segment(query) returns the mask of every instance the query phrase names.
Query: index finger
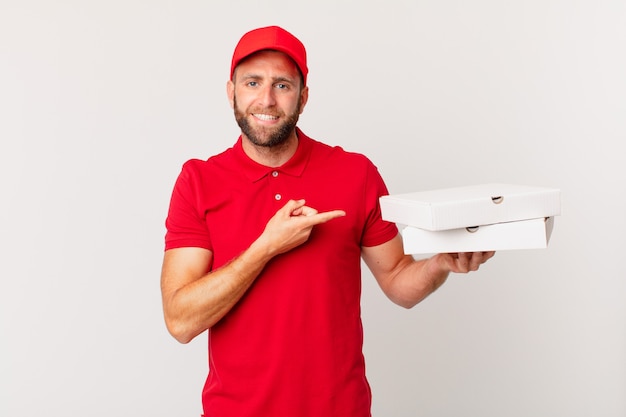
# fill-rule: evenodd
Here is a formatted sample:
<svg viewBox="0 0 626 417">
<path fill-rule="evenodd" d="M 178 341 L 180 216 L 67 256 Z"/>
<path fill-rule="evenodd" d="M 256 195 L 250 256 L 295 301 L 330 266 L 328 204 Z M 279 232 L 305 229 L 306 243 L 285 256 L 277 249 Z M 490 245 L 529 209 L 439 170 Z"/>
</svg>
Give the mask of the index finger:
<svg viewBox="0 0 626 417">
<path fill-rule="evenodd" d="M 333 210 L 331 211 L 323 212 L 309 215 L 304 217 L 309 221 L 311 225 L 321 224 L 333 219 L 340 217 L 342 217 L 346 215 L 345 211 L 341 210 Z"/>
</svg>

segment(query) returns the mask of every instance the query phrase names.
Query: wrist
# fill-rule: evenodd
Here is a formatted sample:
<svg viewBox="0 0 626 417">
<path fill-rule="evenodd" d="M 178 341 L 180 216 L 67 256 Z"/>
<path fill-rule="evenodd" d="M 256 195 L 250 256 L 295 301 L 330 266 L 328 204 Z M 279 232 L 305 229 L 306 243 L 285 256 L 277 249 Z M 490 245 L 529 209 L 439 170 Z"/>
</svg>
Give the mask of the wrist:
<svg viewBox="0 0 626 417">
<path fill-rule="evenodd" d="M 436 281 L 441 279 L 445 280 L 451 271 L 449 263 L 449 254 L 437 254 L 427 260 L 426 269 L 427 275 L 431 280 Z"/>
</svg>

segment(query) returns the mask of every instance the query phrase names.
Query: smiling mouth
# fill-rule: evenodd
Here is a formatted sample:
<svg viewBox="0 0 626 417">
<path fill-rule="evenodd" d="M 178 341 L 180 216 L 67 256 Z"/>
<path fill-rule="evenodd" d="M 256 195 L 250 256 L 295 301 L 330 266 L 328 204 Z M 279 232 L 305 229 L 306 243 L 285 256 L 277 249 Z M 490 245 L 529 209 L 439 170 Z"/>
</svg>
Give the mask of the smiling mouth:
<svg viewBox="0 0 626 417">
<path fill-rule="evenodd" d="M 275 116 L 266 114 L 261 114 L 253 113 L 252 115 L 256 118 L 263 121 L 268 121 L 277 120 L 279 116 Z"/>
</svg>

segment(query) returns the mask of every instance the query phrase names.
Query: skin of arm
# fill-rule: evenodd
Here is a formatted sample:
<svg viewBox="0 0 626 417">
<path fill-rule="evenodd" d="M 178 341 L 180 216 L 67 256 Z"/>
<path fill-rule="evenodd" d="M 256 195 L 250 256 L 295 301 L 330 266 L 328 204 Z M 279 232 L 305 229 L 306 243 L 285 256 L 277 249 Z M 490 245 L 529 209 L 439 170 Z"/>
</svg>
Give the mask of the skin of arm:
<svg viewBox="0 0 626 417">
<path fill-rule="evenodd" d="M 485 252 L 442 254 L 438 254 L 428 259 L 416 260 L 411 256 L 404 253 L 401 237 L 397 235 L 394 239 L 377 246 L 362 248 L 362 257 L 376 279 L 379 285 L 388 298 L 395 303 L 406 308 L 411 308 L 435 291 L 447 280 L 450 272 L 465 273 L 478 270 L 481 265 L 493 256 L 496 252 Z"/>
<path fill-rule="evenodd" d="M 167 250 L 164 255 L 161 277 L 162 300 L 165 320 L 168 330 L 177 341 L 187 343 L 220 320 L 241 298 L 259 275 L 269 260 L 302 244 L 307 241 L 314 226 L 344 215 L 344 211 L 338 210 L 321 213 L 305 205 L 305 200 L 290 200 L 269 221 L 260 237 L 253 242 L 250 247 L 230 262 L 217 270 L 211 270 L 213 256 L 211 251 L 201 248 L 187 247 Z"/>
</svg>

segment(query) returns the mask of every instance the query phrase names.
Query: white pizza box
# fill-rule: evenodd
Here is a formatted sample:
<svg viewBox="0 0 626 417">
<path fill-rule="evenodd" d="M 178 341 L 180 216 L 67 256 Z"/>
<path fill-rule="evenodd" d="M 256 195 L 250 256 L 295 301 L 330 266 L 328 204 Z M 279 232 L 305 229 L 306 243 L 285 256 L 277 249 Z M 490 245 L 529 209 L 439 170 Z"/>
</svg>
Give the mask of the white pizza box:
<svg viewBox="0 0 626 417">
<path fill-rule="evenodd" d="M 402 236 L 405 254 L 433 254 L 440 253 L 473 252 L 547 248 L 554 225 L 554 217 L 549 217 L 479 226 L 436 231 L 427 230 L 410 226 L 405 227 L 402 231 Z"/>
<path fill-rule="evenodd" d="M 560 190 L 553 188 L 508 184 L 491 183 L 485 184 L 384 196 L 380 198 L 380 203 L 383 219 L 395 223 L 434 231 L 460 228 L 473 226 L 550 217 L 560 215 L 561 205 Z"/>
</svg>

